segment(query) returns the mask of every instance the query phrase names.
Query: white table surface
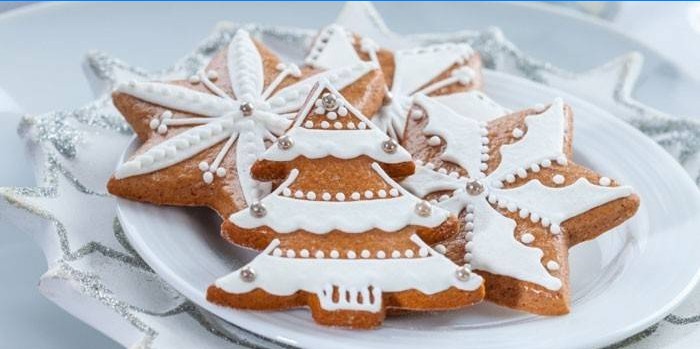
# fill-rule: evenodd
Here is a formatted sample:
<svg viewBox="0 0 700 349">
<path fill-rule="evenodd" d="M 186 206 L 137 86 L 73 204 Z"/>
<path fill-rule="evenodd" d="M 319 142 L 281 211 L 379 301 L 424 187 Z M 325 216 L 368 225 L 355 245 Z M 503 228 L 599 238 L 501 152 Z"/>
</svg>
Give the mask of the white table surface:
<svg viewBox="0 0 700 349">
<path fill-rule="evenodd" d="M 0 222 L 0 277 L 3 281 L 0 293 L 0 348 L 119 348 L 116 343 L 73 317 L 44 298 L 37 290 L 37 281 L 46 269 L 46 263 L 40 250 L 27 235 L 17 231 L 16 227 Z M 700 26 L 700 3 L 622 3 L 611 21 L 614 25 L 649 45 L 663 51 L 671 60 L 687 69 L 695 77 L 700 78 Z M 16 134 L 16 124 L 20 114 L 11 107 L 0 110 L 0 156 L 5 164 L 14 164 L 0 169 L 0 185 L 9 186 L 34 185 L 34 180 L 29 163 L 24 163 L 23 146 Z M 0 3 L 0 13 L 21 6 L 27 3 Z M 4 105 L 0 90 L 0 106 Z M 678 42 L 688 42 L 684 46 Z M 394 18 L 401 18 L 394 13 Z"/>
</svg>

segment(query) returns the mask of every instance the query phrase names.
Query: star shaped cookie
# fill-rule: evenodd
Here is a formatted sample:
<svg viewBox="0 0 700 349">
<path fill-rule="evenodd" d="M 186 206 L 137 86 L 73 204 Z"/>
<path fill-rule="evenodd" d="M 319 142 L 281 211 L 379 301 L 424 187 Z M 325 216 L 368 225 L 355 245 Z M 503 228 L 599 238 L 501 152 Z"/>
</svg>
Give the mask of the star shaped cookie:
<svg viewBox="0 0 700 349">
<path fill-rule="evenodd" d="M 319 31 L 318 35 L 306 60 L 307 64 L 320 68 L 330 69 L 368 61 L 377 63 L 383 71 L 388 89 L 383 105 L 378 114 L 373 116 L 372 122 L 392 137 L 396 139 L 400 138 L 405 125 L 406 110 L 410 107 L 412 96 L 418 93 L 434 96 L 444 96 L 459 92 L 477 90 L 482 86 L 481 60 L 478 54 L 466 43 L 444 43 L 421 46 L 408 49 L 390 50 L 380 48 L 371 38 L 357 36 L 337 25 L 331 25 Z M 484 96 L 480 92 L 473 92 Z"/>
<path fill-rule="evenodd" d="M 118 167 L 108 184 L 108 190 L 112 194 L 134 200 L 158 204 L 186 206 L 208 206 L 225 217 L 270 192 L 271 184 L 254 181 L 250 175 L 250 168 L 260 154 L 288 128 L 314 85 L 321 78 L 326 79 L 363 113 L 372 114 L 380 107 L 385 89 L 382 74 L 374 62 L 364 62 L 325 70 L 307 66 L 298 67 L 294 64 L 284 63 L 270 50 L 255 40 L 244 30 L 238 30 L 227 47 L 214 56 L 206 68 L 186 80 L 145 82 L 135 81 L 120 85 L 113 94 L 113 102 L 135 131 L 142 144 L 131 157 Z"/>
<path fill-rule="evenodd" d="M 459 264 L 464 264 L 486 279 L 487 300 L 512 308 L 545 315 L 563 314 L 569 312 L 568 249 L 576 244 L 592 239 L 618 225 L 634 215 L 639 205 L 639 199 L 631 189 L 572 161 L 572 110 L 558 98 L 550 106 L 525 110 L 485 122 L 471 119 L 425 95 L 419 95 L 414 98 L 402 143 L 420 165 L 415 174 L 401 182 L 409 191 L 459 215 L 462 222 L 461 233 L 433 247 Z"/>
</svg>

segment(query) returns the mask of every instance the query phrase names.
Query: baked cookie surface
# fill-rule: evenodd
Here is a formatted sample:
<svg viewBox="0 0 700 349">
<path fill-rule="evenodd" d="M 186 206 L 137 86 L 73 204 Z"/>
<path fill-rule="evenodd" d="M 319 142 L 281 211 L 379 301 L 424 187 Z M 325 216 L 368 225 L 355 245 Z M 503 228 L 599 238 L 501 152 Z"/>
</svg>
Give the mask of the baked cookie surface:
<svg viewBox="0 0 700 349">
<path fill-rule="evenodd" d="M 272 193 L 244 210 L 231 215 L 225 225 L 225 238 L 237 244 L 257 248 L 267 244 L 261 254 L 241 269 L 219 279 L 208 289 L 207 298 L 214 303 L 242 309 L 271 310 L 308 306 L 316 322 L 326 325 L 359 328 L 370 328 L 380 325 L 388 310 L 428 311 L 461 308 L 479 302 L 484 296 L 483 279 L 465 267 L 457 265 L 428 245 L 449 238 L 458 233 L 457 217 L 446 210 L 433 206 L 408 192 L 392 179 L 410 175 L 415 170 L 410 154 L 374 125 L 342 97 L 338 91 L 322 81 L 310 96 L 291 129 L 261 156 L 252 169 L 253 176 L 260 180 L 285 179 Z"/>
<path fill-rule="evenodd" d="M 408 150 L 419 165 L 415 174 L 400 182 L 409 191 L 461 216 L 462 232 L 433 247 L 457 263 L 466 265 L 485 278 L 487 299 L 512 308 L 547 315 L 563 314 L 569 312 L 568 249 L 573 245 L 596 237 L 630 218 L 639 207 L 639 199 L 630 188 L 572 162 L 572 110 L 560 100 L 555 100 L 550 106 L 522 111 L 487 121 L 473 120 L 428 96 L 417 96 L 410 112 L 402 144 Z"/>
<path fill-rule="evenodd" d="M 256 182 L 250 177 L 250 168 L 260 154 L 289 127 L 315 82 L 322 78 L 328 79 L 347 99 L 365 113 L 373 113 L 380 107 L 385 88 L 382 73 L 374 63 L 368 62 L 327 70 L 281 62 L 274 53 L 255 40 L 244 30 L 239 30 L 233 37 L 230 44 L 215 56 L 204 70 L 186 80 L 155 82 L 143 82 L 133 81 L 119 86 L 113 95 L 113 102 L 127 120 L 143 143 L 127 161 L 119 166 L 107 185 L 110 193 L 130 199 L 157 204 L 212 207 L 224 218 L 270 192 L 272 184 Z"/>
</svg>

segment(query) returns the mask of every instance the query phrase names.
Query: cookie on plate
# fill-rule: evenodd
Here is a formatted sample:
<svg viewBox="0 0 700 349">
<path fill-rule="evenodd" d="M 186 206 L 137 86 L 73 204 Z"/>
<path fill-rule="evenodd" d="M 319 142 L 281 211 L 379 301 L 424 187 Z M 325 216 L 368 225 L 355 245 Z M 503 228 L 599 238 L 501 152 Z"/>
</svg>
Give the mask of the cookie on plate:
<svg viewBox="0 0 700 349">
<path fill-rule="evenodd" d="M 460 233 L 434 246 L 456 263 L 467 266 L 485 278 L 487 300 L 512 308 L 545 315 L 566 314 L 569 310 L 568 249 L 577 244 L 592 239 L 634 216 L 640 201 L 631 188 L 572 162 L 572 110 L 559 98 L 549 106 L 521 111 L 486 122 L 471 119 L 425 95 L 417 95 L 411 109 L 402 143 L 419 165 L 415 174 L 400 183 L 414 194 L 460 216 L 463 228 Z"/>
<path fill-rule="evenodd" d="M 428 246 L 456 234 L 459 229 L 457 217 L 446 210 L 433 206 L 409 193 L 392 179 L 411 175 L 415 169 L 410 154 L 369 121 L 328 83 L 322 81 L 312 93 L 291 129 L 263 154 L 252 168 L 253 177 L 261 181 L 284 180 L 272 193 L 249 207 L 230 216 L 225 223 L 225 236 L 233 242 L 254 248 L 264 248 L 263 252 L 246 266 L 217 280 L 208 290 L 207 297 L 211 302 L 240 309 L 271 310 L 308 306 L 316 322 L 324 325 L 363 328 L 377 327 L 384 319 L 388 309 L 419 311 L 454 309 L 475 304 L 483 298 L 483 279 L 464 266 L 459 266 Z"/>
<path fill-rule="evenodd" d="M 238 30 L 229 45 L 216 54 L 206 68 L 185 80 L 147 82 L 133 81 L 119 86 L 113 95 L 114 104 L 124 116 L 143 143 L 116 171 L 108 184 L 108 192 L 125 198 L 157 204 L 212 207 L 224 218 L 271 191 L 271 183 L 260 183 L 250 178 L 250 168 L 260 154 L 289 127 L 315 82 L 322 78 L 328 79 L 348 100 L 365 113 L 373 113 L 380 107 L 385 89 L 382 74 L 374 62 L 359 62 L 353 65 L 324 70 L 282 62 L 273 52 L 255 40 L 244 30 Z"/>
<path fill-rule="evenodd" d="M 477 91 L 482 87 L 481 61 L 480 56 L 466 43 L 444 43 L 393 51 L 381 48 L 371 39 L 358 36 L 347 31 L 342 26 L 332 25 L 319 31 L 318 35 L 306 60 L 307 64 L 319 68 L 330 69 L 366 61 L 376 62 L 384 73 L 388 90 L 384 102 L 384 106 L 377 115 L 370 114 L 372 121 L 382 130 L 388 133 L 392 138 L 397 139 L 401 137 L 405 124 L 406 112 L 411 103 L 411 97 L 417 93 L 433 96 L 443 96 L 466 91 Z"/>
</svg>

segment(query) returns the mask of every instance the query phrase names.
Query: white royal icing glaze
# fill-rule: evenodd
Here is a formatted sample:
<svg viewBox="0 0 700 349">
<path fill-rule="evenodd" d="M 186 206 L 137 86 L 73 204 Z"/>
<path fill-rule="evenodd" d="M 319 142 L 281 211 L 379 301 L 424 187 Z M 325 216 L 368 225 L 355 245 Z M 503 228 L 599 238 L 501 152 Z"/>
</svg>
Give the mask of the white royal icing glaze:
<svg viewBox="0 0 700 349">
<path fill-rule="evenodd" d="M 297 199 L 285 196 L 282 192 L 293 183 L 298 175 L 298 170 L 292 170 L 286 180 L 270 194 L 259 202 L 266 208 L 267 214 L 262 217 L 256 217 L 248 210 L 242 210 L 229 216 L 229 220 L 236 225 L 245 229 L 250 229 L 262 226 L 266 226 L 279 233 L 289 233 L 299 230 L 303 230 L 316 234 L 325 234 L 334 230 L 338 230 L 348 233 L 362 233 L 374 228 L 389 232 L 395 232 L 409 225 L 429 227 L 436 227 L 446 220 L 450 213 L 437 207 L 433 207 L 430 216 L 422 216 L 416 213 L 415 207 L 421 200 L 405 190 L 390 178 L 386 174 L 377 163 L 373 163 L 372 168 L 387 184 L 398 191 L 399 195 L 386 198 L 374 198 L 370 200 L 345 200 L 345 193 L 340 198 L 337 194 L 335 201 L 329 201 Z M 297 212 L 305 212 L 302 216 Z M 342 214 L 337 213 L 342 209 Z"/>
<path fill-rule="evenodd" d="M 229 96 L 211 81 L 219 78 L 215 74 L 200 72 L 196 80 L 191 77 L 190 82 L 204 84 L 211 93 L 203 93 L 184 87 L 158 82 L 131 82 L 119 85 L 116 90 L 163 107 L 197 115 L 197 117 L 173 117 L 173 112 L 167 111 L 152 120 L 150 126 L 159 133 L 167 133 L 169 126 L 188 126 L 192 128 L 152 147 L 142 154 L 135 156 L 117 168 L 115 178 L 120 179 L 153 172 L 175 165 L 225 141 L 212 161 L 200 164 L 203 181 L 209 185 L 218 177 L 225 177 L 228 170 L 221 167 L 225 157 L 235 148 L 236 168 L 246 202 L 253 202 L 270 190 L 270 184 L 256 182 L 249 176 L 250 168 L 259 155 L 265 150 L 264 140 L 273 141 L 291 125 L 289 117 L 299 110 L 314 84 L 320 79 L 327 79 L 335 88 L 342 89 L 378 67 L 375 63 L 359 62 L 353 66 L 339 67 L 316 74 L 276 91 L 280 83 L 288 76 L 299 76 L 300 72 L 296 66 L 281 64 L 278 68 L 279 73 L 268 86 L 264 87 L 262 58 L 250 36 L 245 30 L 238 30 L 228 47 L 227 66 L 235 96 Z M 246 116 L 239 110 L 244 101 L 253 107 L 252 115 Z"/>
<path fill-rule="evenodd" d="M 415 258 L 398 258 L 326 259 L 288 258 L 273 255 L 272 251 L 280 244 L 276 239 L 258 256 L 245 267 L 256 271 L 256 278 L 251 282 L 242 281 L 239 270 L 216 280 L 215 285 L 228 293 L 239 294 L 246 293 L 256 289 L 261 289 L 270 294 L 281 296 L 287 296 L 301 290 L 316 294 L 319 298 L 321 307 L 326 310 L 348 310 L 378 312 L 382 307 L 381 301 L 383 292 L 399 292 L 413 289 L 427 295 L 431 295 L 453 287 L 461 290 L 470 291 L 476 290 L 484 280 L 476 274 L 471 274 L 464 282 L 456 277 L 458 266 L 423 243 L 417 236 L 413 235 L 410 240 L 418 247 L 427 251 L 426 255 Z M 334 290 L 345 296 L 335 302 L 331 297 Z M 362 302 L 357 295 L 362 295 Z M 369 297 L 370 292 L 374 293 Z"/>
<path fill-rule="evenodd" d="M 457 69 L 448 77 L 435 82 L 433 80 L 456 64 L 462 64 L 472 56 L 474 51 L 467 43 L 443 43 L 416 48 L 394 51 L 394 63 L 395 67 L 391 90 L 389 92 L 391 103 L 381 109 L 379 114 L 372 119 L 381 131 L 388 133 L 392 138 L 400 138 L 404 128 L 411 97 L 418 92 L 429 94 L 443 87 L 455 84 L 465 85 L 470 83 L 476 73 L 470 67 L 464 66 Z M 320 67 L 330 68 L 362 61 L 353 46 L 353 37 L 342 27 L 334 25 L 321 30 L 312 47 L 312 53 L 309 60 L 310 64 Z M 372 62 L 379 64 L 377 56 L 378 46 L 368 38 L 363 38 L 360 47 L 361 51 L 368 54 Z"/>
<path fill-rule="evenodd" d="M 504 116 L 511 113 L 511 110 L 501 106 L 488 97 L 482 91 L 472 91 L 462 92 L 431 97 L 436 101 L 446 106 L 462 117 L 464 117 L 478 121 L 489 121 L 501 116 Z"/>
<path fill-rule="evenodd" d="M 562 233 L 561 224 L 567 220 L 608 202 L 631 195 L 632 189 L 624 186 L 614 187 L 593 184 L 583 177 L 568 186 L 549 187 L 536 180 L 531 180 L 522 185 L 507 189 L 503 188 L 503 181 L 514 182 L 516 178 L 527 178 L 528 171 L 538 172 L 541 167 L 551 167 L 553 161 L 565 167 L 567 161 L 563 154 L 563 142 L 565 131 L 565 115 L 562 100 L 556 100 L 551 107 L 538 114 L 526 117 L 527 132 L 513 143 L 501 147 L 501 161 L 495 171 L 482 178 L 473 176 L 469 178 L 453 176 L 429 163 L 418 167 L 415 174 L 402 181 L 403 186 L 421 198 L 436 191 L 452 190 L 450 198 L 439 200 L 438 205 L 456 214 L 467 210 L 465 227 L 467 242 L 465 259 L 471 268 L 534 283 L 553 291 L 561 289 L 561 280 L 551 275 L 541 259 L 544 253 L 537 247 L 525 246 L 534 241 L 534 236 L 528 232 L 522 235 L 520 241 L 515 238 L 516 222 L 500 213 L 495 207 L 515 213 L 521 218 L 540 224 L 554 234 Z M 430 122 L 450 129 L 440 135 L 446 144 L 445 153 L 450 152 L 446 160 L 458 164 L 469 172 L 478 165 L 476 153 L 488 142 L 478 130 L 480 126 L 472 120 L 455 118 L 455 113 L 446 107 L 424 106 L 434 102 L 428 98 L 420 101 Z M 483 191 L 473 195 L 466 191 L 467 182 L 477 179 L 483 187 Z M 428 134 L 435 132 L 432 128 L 424 132 Z"/>
<path fill-rule="evenodd" d="M 262 159 L 273 161 L 288 161 L 301 156 L 314 159 L 330 156 L 342 159 L 351 159 L 362 155 L 366 155 L 377 161 L 385 163 L 398 163 L 411 161 L 411 156 L 404 148 L 398 147 L 394 153 L 386 153 L 382 148 L 382 143 L 389 140 L 388 136 L 382 132 L 359 111 L 347 102 L 338 91 L 325 80 L 321 79 L 314 93 L 309 97 L 309 101 L 300 112 L 292 127 L 285 135 L 293 140 L 294 144 L 291 148 L 285 149 L 274 145 L 261 155 Z M 311 128 L 307 128 L 304 121 L 310 113 L 319 114 L 315 101 L 326 91 L 335 96 L 341 105 L 348 110 L 348 114 L 360 120 L 359 124 L 366 126 L 362 129 L 356 130 L 351 129 L 335 130 L 330 130 Z"/>
</svg>

